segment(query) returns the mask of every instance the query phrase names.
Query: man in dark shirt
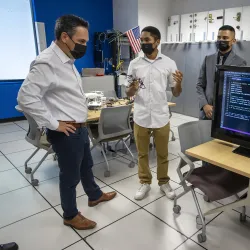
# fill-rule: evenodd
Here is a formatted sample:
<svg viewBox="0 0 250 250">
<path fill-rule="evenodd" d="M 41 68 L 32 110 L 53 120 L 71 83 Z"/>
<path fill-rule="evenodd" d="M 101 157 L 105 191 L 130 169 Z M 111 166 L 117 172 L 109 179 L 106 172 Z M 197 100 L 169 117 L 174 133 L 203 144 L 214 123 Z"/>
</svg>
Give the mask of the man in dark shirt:
<svg viewBox="0 0 250 250">
<path fill-rule="evenodd" d="M 205 57 L 200 73 L 198 80 L 197 87 L 197 91 L 199 99 L 200 119 L 205 120 L 212 118 L 213 110 L 213 98 L 214 86 L 215 78 L 216 64 L 222 65 L 241 66 L 246 66 L 246 61 L 237 55 L 232 49 L 233 45 L 236 43 L 235 34 L 235 30 L 232 26 L 225 25 L 220 28 L 218 34 L 217 40 L 217 44 L 218 52 L 214 54 Z"/>
</svg>

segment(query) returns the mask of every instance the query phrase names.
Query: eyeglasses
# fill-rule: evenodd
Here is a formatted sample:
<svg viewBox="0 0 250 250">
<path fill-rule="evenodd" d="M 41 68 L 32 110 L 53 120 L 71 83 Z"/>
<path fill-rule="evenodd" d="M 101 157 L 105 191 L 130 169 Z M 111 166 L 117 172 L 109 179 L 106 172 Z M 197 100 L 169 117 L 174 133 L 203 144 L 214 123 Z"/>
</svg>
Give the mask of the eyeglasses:
<svg viewBox="0 0 250 250">
<path fill-rule="evenodd" d="M 138 81 L 139 83 L 139 88 L 142 89 L 146 89 L 146 87 L 141 79 L 137 79 L 133 78 L 133 76 L 131 75 L 127 75 L 127 79 L 130 84 L 131 84 L 135 81 Z"/>
</svg>

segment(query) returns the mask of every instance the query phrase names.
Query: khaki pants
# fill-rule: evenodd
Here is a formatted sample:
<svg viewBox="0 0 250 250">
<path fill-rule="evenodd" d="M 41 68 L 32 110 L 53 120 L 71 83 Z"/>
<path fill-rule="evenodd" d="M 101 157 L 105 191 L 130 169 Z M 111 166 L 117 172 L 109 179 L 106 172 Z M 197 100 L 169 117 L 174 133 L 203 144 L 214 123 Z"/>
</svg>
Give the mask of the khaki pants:
<svg viewBox="0 0 250 250">
<path fill-rule="evenodd" d="M 149 160 L 148 156 L 149 152 L 150 134 L 153 132 L 156 148 L 157 156 L 157 177 L 159 185 L 167 184 L 169 180 L 168 171 L 168 144 L 169 140 L 170 124 L 168 123 L 167 125 L 161 128 L 157 129 L 150 129 L 142 127 L 134 123 L 134 132 L 135 138 L 138 154 L 138 162 L 139 166 L 138 173 L 140 181 L 142 184 L 146 183 L 151 185 L 152 179 L 152 175 L 149 166 Z"/>
</svg>

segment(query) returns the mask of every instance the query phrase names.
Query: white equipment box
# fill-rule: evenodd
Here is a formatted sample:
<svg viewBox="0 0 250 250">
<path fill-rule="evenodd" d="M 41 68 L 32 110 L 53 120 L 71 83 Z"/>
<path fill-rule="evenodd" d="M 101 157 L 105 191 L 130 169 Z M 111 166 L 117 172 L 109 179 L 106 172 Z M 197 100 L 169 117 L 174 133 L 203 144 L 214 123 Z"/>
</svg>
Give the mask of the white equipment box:
<svg viewBox="0 0 250 250">
<path fill-rule="evenodd" d="M 250 6 L 245 6 L 244 8 L 243 6 L 242 21 L 242 40 L 245 40 L 250 41 L 250 27 L 249 29 L 250 21 Z"/>
<path fill-rule="evenodd" d="M 200 42 L 205 41 L 207 40 L 207 36 L 208 20 L 208 12 L 201 12 L 197 13 L 194 13 L 194 17 L 193 34 L 193 41 L 196 42 Z"/>
<path fill-rule="evenodd" d="M 181 24 L 180 41 L 183 42 L 192 42 L 193 26 L 193 13 L 189 14 L 185 14 L 181 16 Z"/>
<path fill-rule="evenodd" d="M 229 25 L 235 28 L 236 34 L 236 38 L 237 40 L 241 40 L 242 38 L 242 25 L 241 27 L 242 21 L 242 16 L 243 8 L 241 7 L 236 7 L 238 8 L 233 8 L 225 9 L 225 20 L 224 24 L 227 25 Z"/>
<path fill-rule="evenodd" d="M 217 36 L 219 28 L 222 26 L 223 26 L 224 12 L 224 10 L 223 9 L 219 10 L 209 11 L 208 18 L 208 31 L 207 40 L 209 41 L 213 41 L 217 40 Z"/>
<path fill-rule="evenodd" d="M 174 15 L 176 16 L 171 16 L 168 21 L 168 33 L 167 42 L 179 42 L 180 38 L 180 16 L 178 15 Z"/>
</svg>

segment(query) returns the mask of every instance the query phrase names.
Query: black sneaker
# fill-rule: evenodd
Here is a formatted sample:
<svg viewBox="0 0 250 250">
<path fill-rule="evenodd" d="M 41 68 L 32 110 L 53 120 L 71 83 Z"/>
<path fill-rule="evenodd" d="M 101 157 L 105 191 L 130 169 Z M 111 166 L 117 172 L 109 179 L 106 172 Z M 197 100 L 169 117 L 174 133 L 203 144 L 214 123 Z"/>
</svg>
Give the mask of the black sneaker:
<svg viewBox="0 0 250 250">
<path fill-rule="evenodd" d="M 15 243 L 10 243 L 6 244 L 0 245 L 0 250 L 18 250 L 18 245 Z"/>
</svg>

